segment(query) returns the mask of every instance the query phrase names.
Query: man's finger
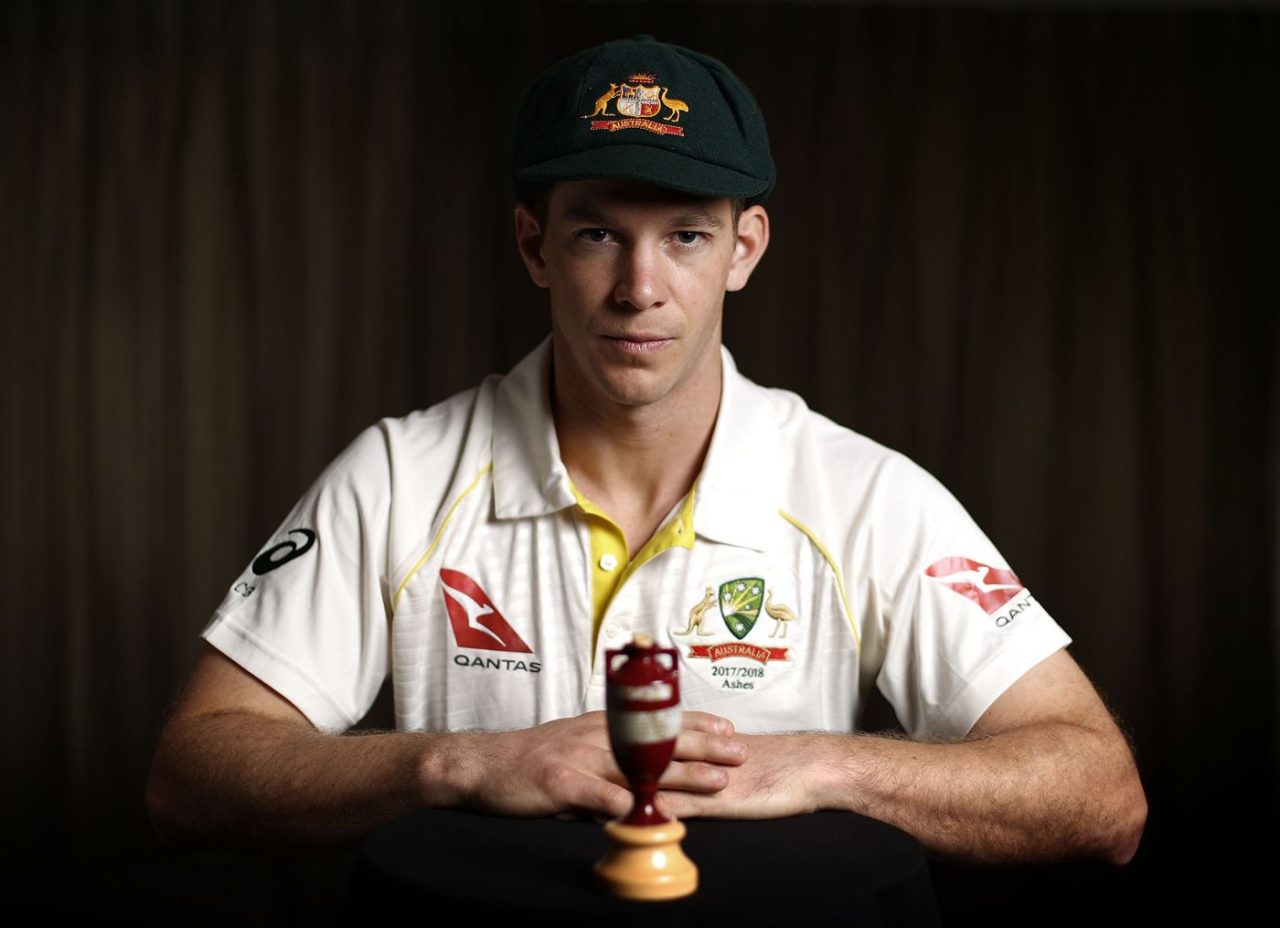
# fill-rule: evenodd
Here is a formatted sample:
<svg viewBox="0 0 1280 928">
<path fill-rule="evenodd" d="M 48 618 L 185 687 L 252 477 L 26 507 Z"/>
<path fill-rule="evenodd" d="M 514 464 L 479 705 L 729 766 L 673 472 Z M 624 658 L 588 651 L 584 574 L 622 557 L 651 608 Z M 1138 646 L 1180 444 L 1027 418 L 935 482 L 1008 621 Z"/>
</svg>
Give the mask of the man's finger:
<svg viewBox="0 0 1280 928">
<path fill-rule="evenodd" d="M 674 758 L 680 761 L 704 761 L 709 763 L 735 766 L 743 763 L 747 755 L 747 745 L 742 741 L 721 735 L 706 732 L 685 730 L 678 736 Z"/>
<path fill-rule="evenodd" d="M 662 790 L 657 795 L 655 801 L 659 809 L 667 815 L 679 819 L 686 819 L 710 815 L 715 816 L 714 796 L 700 795 L 692 792 Z"/>
<path fill-rule="evenodd" d="M 667 790 L 678 790 L 706 794 L 718 792 L 729 784 L 729 774 L 723 766 L 703 763 L 687 763 L 677 762 L 670 765 L 660 779 L 660 788 Z"/>
<path fill-rule="evenodd" d="M 682 718 L 682 727 L 686 730 L 693 730 L 722 735 L 728 737 L 733 735 L 735 730 L 731 720 L 711 713 L 699 711 L 684 711 Z"/>
<path fill-rule="evenodd" d="M 602 779 L 575 771 L 564 776 L 561 785 L 569 794 L 568 801 L 573 808 L 588 813 L 599 813 L 614 817 L 624 815 L 631 807 L 633 800 L 630 790 Z"/>
</svg>

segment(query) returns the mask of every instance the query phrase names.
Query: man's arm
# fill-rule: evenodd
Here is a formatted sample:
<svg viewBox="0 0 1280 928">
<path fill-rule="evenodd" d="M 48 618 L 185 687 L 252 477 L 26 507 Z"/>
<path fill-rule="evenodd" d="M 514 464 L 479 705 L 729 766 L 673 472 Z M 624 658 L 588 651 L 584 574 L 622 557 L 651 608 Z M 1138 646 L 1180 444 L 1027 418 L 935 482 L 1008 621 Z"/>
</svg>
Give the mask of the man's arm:
<svg viewBox="0 0 1280 928">
<path fill-rule="evenodd" d="M 1122 866 L 1134 856 L 1145 825 L 1147 804 L 1130 747 L 1094 689 L 1065 648 L 1027 672 L 986 711 L 963 742 L 924 743 L 883 736 L 816 734 L 737 736 L 749 746 L 746 764 L 730 773 L 730 785 L 713 796 L 664 791 L 660 796 L 665 808 L 678 816 L 769 817 L 823 809 L 848 809 L 886 821 L 914 835 L 934 854 L 972 861 L 1044 861 L 1074 857 L 1096 857 Z"/>
<path fill-rule="evenodd" d="M 146 798 L 154 827 L 165 846 L 218 847 L 285 845 L 318 847 L 351 845 L 383 822 L 422 808 L 474 808 L 503 814 L 532 816 L 571 812 L 625 813 L 632 800 L 609 750 L 603 713 L 596 712 L 520 731 L 489 733 L 382 732 L 323 735 L 288 701 L 210 646 L 199 662 L 186 691 L 163 728 L 150 773 Z M 721 789 L 728 782 L 723 767 L 742 763 L 742 746 L 733 742 L 731 722 L 706 713 L 688 713 L 665 784 L 694 794 Z"/>
</svg>

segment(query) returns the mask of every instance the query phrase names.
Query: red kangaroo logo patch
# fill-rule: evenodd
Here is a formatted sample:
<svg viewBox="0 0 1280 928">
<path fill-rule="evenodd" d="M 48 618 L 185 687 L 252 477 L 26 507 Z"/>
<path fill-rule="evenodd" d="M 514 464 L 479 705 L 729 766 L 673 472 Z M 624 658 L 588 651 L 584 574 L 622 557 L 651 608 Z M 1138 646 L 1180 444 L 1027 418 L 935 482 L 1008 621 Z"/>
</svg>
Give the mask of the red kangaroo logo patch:
<svg viewBox="0 0 1280 928">
<path fill-rule="evenodd" d="M 441 569 L 440 574 L 445 603 L 456 642 L 460 647 L 532 654 L 532 650 L 510 626 L 478 583 L 464 573 L 449 569 Z"/>
<path fill-rule="evenodd" d="M 963 557 L 948 557 L 938 561 L 926 569 L 926 575 L 937 580 L 957 593 L 972 601 L 989 614 L 993 614 L 1025 588 L 1013 572 L 1006 569 L 1000 569 Z"/>
</svg>

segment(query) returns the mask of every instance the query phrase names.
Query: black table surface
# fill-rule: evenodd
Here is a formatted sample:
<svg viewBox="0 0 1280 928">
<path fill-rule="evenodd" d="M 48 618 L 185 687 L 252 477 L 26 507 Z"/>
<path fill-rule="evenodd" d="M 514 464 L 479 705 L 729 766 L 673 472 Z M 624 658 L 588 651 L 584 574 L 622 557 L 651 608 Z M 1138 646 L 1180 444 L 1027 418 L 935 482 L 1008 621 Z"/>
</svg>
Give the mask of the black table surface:
<svg viewBox="0 0 1280 928">
<path fill-rule="evenodd" d="M 611 925 L 709 925 L 708 918 L 731 917 L 734 925 L 934 925 L 941 924 L 925 851 L 913 837 L 886 823 L 851 813 L 827 812 L 781 819 L 750 821 L 690 819 L 682 846 L 699 870 L 699 891 L 683 900 L 640 902 L 616 899 L 594 885 L 592 865 L 603 856 L 607 844 L 602 825 L 587 821 L 505 818 L 450 811 L 430 811 L 410 815 L 375 830 L 364 843 L 353 870 L 342 914 L 348 923 L 412 914 L 419 925 L 439 918 L 489 916 L 604 918 Z"/>
</svg>

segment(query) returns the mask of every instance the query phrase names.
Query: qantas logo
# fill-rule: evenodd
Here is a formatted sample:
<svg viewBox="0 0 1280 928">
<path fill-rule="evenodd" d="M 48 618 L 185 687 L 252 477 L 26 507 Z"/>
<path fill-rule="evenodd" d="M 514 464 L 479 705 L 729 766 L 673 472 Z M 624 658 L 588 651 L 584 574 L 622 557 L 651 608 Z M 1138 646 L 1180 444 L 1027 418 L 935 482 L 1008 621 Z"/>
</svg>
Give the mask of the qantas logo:
<svg viewBox="0 0 1280 928">
<path fill-rule="evenodd" d="M 948 557 L 938 561 L 926 569 L 925 574 L 974 602 L 989 614 L 993 614 L 1025 588 L 1013 572 L 1006 569 L 1000 569 L 963 557 Z"/>
<path fill-rule="evenodd" d="M 532 653 L 531 649 L 510 626 L 478 583 L 464 573 L 446 568 L 440 571 L 445 603 L 456 643 L 459 647 L 511 652 Z"/>
</svg>

